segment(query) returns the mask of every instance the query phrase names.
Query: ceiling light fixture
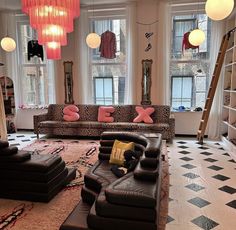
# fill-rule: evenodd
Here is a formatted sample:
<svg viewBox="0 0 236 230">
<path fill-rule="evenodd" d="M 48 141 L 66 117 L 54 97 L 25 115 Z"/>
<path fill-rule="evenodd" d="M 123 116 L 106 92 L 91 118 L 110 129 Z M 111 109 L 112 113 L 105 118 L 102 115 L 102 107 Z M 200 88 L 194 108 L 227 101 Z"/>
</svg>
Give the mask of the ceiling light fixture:
<svg viewBox="0 0 236 230">
<path fill-rule="evenodd" d="M 89 47 L 93 49 L 98 48 L 100 46 L 101 42 L 101 38 L 98 34 L 93 31 L 93 32 L 88 34 L 86 38 L 86 43 L 88 46 Z M 94 17 L 94 0 L 93 2 L 93 19 Z"/>
<path fill-rule="evenodd" d="M 2 39 L 1 41 L 1 45 L 2 49 L 6 51 L 6 52 L 10 52 L 14 51 L 16 47 L 16 43 L 13 38 L 12 38 L 7 35 L 7 36 Z"/>
<path fill-rule="evenodd" d="M 64 1 L 60 0 L 22 0 L 22 11 L 30 16 L 30 24 L 33 28 L 37 30 L 38 34 L 38 42 L 42 45 L 46 45 L 46 51 L 48 59 L 60 59 L 61 55 L 61 46 L 67 45 L 67 33 L 72 32 L 74 27 L 73 20 L 80 15 L 80 0 L 68 0 Z"/>
<path fill-rule="evenodd" d="M 191 45 L 195 46 L 199 46 L 200 45 L 204 42 L 205 38 L 205 34 L 200 28 L 199 30 L 198 23 L 198 18 L 196 21 L 196 29 L 195 29 L 192 31 L 191 32 L 189 35 L 188 39 Z M 199 10 L 199 4 L 200 4 L 198 1 L 198 12 Z"/>
<path fill-rule="evenodd" d="M 206 5 L 205 3 L 205 8 L 207 16 L 213 20 L 222 20 L 226 18 L 226 17 L 230 15 L 234 7 L 234 0 L 207 0 Z"/>
<path fill-rule="evenodd" d="M 94 33 L 91 33 L 87 35 L 86 40 L 87 45 L 91 48 L 97 48 L 99 47 L 101 42 L 101 38 L 98 34 Z"/>
<path fill-rule="evenodd" d="M 205 38 L 205 34 L 201 29 L 197 28 L 195 29 L 189 34 L 189 38 L 188 38 L 190 43 L 195 46 L 199 46 L 200 45 L 204 42 Z"/>
<path fill-rule="evenodd" d="M 1 45 L 2 49 L 6 51 L 6 52 L 10 52 L 14 51 L 16 47 L 16 43 L 14 39 L 8 36 L 8 18 L 7 20 L 6 26 L 7 28 L 7 34 L 1 41 Z M 4 2 L 5 4 L 6 7 L 6 2 Z"/>
</svg>

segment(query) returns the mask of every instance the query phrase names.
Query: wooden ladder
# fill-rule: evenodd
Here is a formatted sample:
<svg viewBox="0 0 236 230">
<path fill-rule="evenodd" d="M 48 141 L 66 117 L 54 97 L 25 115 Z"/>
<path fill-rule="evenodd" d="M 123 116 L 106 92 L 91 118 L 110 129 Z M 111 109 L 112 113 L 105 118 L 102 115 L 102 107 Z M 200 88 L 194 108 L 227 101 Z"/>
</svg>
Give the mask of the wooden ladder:
<svg viewBox="0 0 236 230">
<path fill-rule="evenodd" d="M 197 139 L 200 144 L 203 144 L 203 140 L 207 125 L 213 101 L 217 86 L 225 56 L 228 45 L 229 40 L 232 33 L 235 32 L 236 28 L 235 26 L 235 28 L 231 30 L 223 36 L 220 48 L 216 62 L 214 70 L 212 77 L 211 83 L 209 88 L 208 93 L 206 100 L 205 105 L 200 123 L 197 135 Z"/>
</svg>

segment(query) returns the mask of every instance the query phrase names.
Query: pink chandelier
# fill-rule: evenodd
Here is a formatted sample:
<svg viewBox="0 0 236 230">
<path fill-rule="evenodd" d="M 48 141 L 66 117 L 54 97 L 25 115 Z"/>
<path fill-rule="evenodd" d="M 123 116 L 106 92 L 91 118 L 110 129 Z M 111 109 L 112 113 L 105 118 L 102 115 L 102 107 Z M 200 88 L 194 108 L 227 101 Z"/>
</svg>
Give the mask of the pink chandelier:
<svg viewBox="0 0 236 230">
<path fill-rule="evenodd" d="M 73 32 L 73 20 L 80 15 L 80 0 L 22 0 L 22 11 L 29 15 L 30 21 L 30 26 L 38 31 L 38 42 L 42 45 L 46 45 L 46 51 L 48 59 L 61 59 L 61 46 L 67 45 L 67 33 Z"/>
</svg>

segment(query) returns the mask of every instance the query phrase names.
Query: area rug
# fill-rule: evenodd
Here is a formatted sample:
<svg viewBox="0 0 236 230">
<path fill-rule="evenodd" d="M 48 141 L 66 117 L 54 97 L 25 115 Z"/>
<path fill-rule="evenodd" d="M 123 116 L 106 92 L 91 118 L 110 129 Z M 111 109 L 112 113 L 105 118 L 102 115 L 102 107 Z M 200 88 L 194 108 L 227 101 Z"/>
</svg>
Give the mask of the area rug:
<svg viewBox="0 0 236 230">
<path fill-rule="evenodd" d="M 61 156 L 66 163 L 67 167 L 72 167 L 76 168 L 77 172 L 76 178 L 69 184 L 56 196 L 48 203 L 44 203 L 12 200 L 6 199 L 0 199 L 0 230 L 59 230 L 60 226 L 80 200 L 80 194 L 83 183 L 83 177 L 86 171 L 96 162 L 98 153 L 99 143 L 98 141 L 84 140 L 58 140 L 46 139 L 44 140 L 38 140 L 23 149 L 25 150 L 32 151 L 36 154 L 57 154 Z M 166 156 L 166 160 L 162 162 L 163 171 L 162 176 L 161 198 L 160 209 L 159 230 L 164 230 L 166 222 L 168 210 L 168 201 L 169 181 L 168 162 Z M 164 151 L 165 155 L 167 151 L 164 144 Z"/>
</svg>

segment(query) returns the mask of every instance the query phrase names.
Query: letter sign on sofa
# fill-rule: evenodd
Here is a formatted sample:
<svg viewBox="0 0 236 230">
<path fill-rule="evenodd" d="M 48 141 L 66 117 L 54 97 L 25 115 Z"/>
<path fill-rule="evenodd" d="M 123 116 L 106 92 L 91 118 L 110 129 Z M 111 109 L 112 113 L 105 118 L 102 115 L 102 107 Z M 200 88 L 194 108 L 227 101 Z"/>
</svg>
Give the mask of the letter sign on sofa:
<svg viewBox="0 0 236 230">
<path fill-rule="evenodd" d="M 154 108 L 150 107 L 149 107 L 145 109 L 142 107 L 138 106 L 135 108 L 137 113 L 138 113 L 138 115 L 133 121 L 133 122 L 138 123 L 142 122 L 152 124 L 153 122 L 152 118 L 149 116 L 155 111 Z"/>
<path fill-rule="evenodd" d="M 74 105 L 70 105 L 66 106 L 63 110 L 63 115 L 64 113 L 63 119 L 66 121 L 78 121 L 80 117 L 78 113 L 79 111 L 78 107 Z"/>
<path fill-rule="evenodd" d="M 112 114 L 115 110 L 115 108 L 110 106 L 111 107 L 105 107 L 101 106 L 100 108 L 99 106 L 98 115 L 98 121 L 101 122 L 108 122 L 106 123 L 114 122 L 114 118 L 112 117 L 111 116 L 111 112 Z"/>
</svg>

